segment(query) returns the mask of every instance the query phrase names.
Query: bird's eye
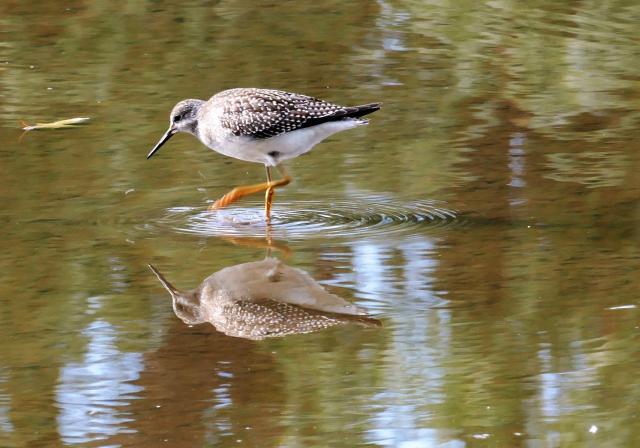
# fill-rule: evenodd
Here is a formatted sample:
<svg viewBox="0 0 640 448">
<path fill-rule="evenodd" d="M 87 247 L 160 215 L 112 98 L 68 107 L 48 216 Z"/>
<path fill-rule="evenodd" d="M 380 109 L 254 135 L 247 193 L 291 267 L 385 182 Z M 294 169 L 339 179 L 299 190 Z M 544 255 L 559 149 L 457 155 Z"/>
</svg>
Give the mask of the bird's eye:
<svg viewBox="0 0 640 448">
<path fill-rule="evenodd" d="M 176 114 L 175 116 L 174 114 L 173 121 L 176 122 L 181 121 L 183 117 L 183 115 L 181 114 Z"/>
</svg>

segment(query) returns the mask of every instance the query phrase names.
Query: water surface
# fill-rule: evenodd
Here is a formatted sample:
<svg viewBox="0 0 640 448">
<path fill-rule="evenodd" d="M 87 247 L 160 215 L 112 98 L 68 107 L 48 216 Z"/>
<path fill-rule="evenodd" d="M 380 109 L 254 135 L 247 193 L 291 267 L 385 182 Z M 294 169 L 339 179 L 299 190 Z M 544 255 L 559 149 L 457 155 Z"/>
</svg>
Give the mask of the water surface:
<svg viewBox="0 0 640 448">
<path fill-rule="evenodd" d="M 640 83 L 639 7 L 635 2 L 381 1 L 262 2 L 240 1 L 129 2 L 3 3 L 0 8 L 0 218 L 3 233 L 0 269 L 0 446 L 278 446 L 511 447 L 634 446 L 640 438 L 637 422 L 640 384 L 638 292 L 640 260 L 640 147 L 638 143 Z M 144 157 L 165 129 L 172 104 L 185 97 L 206 98 L 219 90 L 240 86 L 281 88 L 348 104 L 382 101 L 369 126 L 336 135 L 287 166 L 295 181 L 277 193 L 272 226 L 261 221 L 261 197 L 249 198 L 215 215 L 205 207 L 234 186 L 262 181 L 264 168 L 211 153 L 189 135 L 176 136 L 153 160 Z M 226 336 L 207 324 L 189 326 L 175 316 L 170 297 L 146 266 L 151 262 L 178 286 L 191 289 L 220 269 L 263 259 L 269 254 L 306 273 L 332 293 L 368 311 L 383 327 L 340 325 L 318 332 L 256 341 Z M 89 124 L 75 129 L 22 132 L 20 121 L 41 122 L 88 116 Z"/>
</svg>

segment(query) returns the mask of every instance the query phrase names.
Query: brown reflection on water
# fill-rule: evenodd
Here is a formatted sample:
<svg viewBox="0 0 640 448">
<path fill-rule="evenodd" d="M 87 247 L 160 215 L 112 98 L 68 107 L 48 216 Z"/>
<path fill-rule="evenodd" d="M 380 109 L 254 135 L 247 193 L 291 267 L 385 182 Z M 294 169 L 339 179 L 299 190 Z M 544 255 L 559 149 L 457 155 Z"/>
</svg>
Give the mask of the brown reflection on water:
<svg viewBox="0 0 640 448">
<path fill-rule="evenodd" d="M 474 179 L 461 188 L 452 188 L 452 202 L 460 206 L 470 225 L 445 234 L 439 241 L 439 261 L 435 273 L 435 289 L 445 291 L 451 304 L 450 372 L 444 387 L 450 391 L 442 407 L 443 415 L 455 418 L 459 425 L 472 428 L 479 415 L 493 414 L 491 439 L 507 446 L 526 446 L 522 436 L 554 446 L 574 440 L 567 434 L 586 425 L 577 415 L 590 415 L 586 409 L 612 406 L 623 414 L 634 412 L 624 396 L 638 396 L 637 383 L 626 383 L 623 375 L 601 367 L 610 363 L 635 371 L 639 366 L 636 358 L 624 356 L 625 349 L 637 339 L 637 315 L 622 310 L 636 308 L 640 277 L 628 274 L 639 269 L 637 219 L 638 177 L 629 175 L 630 164 L 624 162 L 625 170 L 619 170 L 610 154 L 624 151 L 621 144 L 609 143 L 603 153 L 593 152 L 576 165 L 565 164 L 562 178 L 548 174 L 557 168 L 548 164 L 557 150 L 580 158 L 585 144 L 576 142 L 559 142 L 520 126 L 520 112 L 511 105 L 501 109 L 499 124 L 488 129 L 490 137 L 467 139 L 474 156 L 460 166 Z M 532 434 L 531 419 L 548 418 L 555 435 Z M 467 386 L 458 383 L 454 373 L 473 365 L 468 377 L 479 382 Z M 623 444 L 635 436 L 626 433 L 617 440 Z M 590 435 L 584 430 L 577 438 L 585 444 Z M 489 410 L 500 405 L 499 417 Z M 608 421 L 593 415 L 593 421 Z"/>
<path fill-rule="evenodd" d="M 189 447 L 211 445 L 276 446 L 285 428 L 279 416 L 283 413 L 286 396 L 282 374 L 277 372 L 275 356 L 260 351 L 251 341 L 229 338 L 208 326 L 189 327 L 176 320 L 172 320 L 162 346 L 144 356 L 145 370 L 134 384 L 141 387 L 143 392 L 127 406 L 127 413 L 145 418 L 134 418 L 120 433 L 102 442 L 101 446 L 112 444 L 135 447 L 154 447 L 165 444 L 177 447 Z"/>
</svg>

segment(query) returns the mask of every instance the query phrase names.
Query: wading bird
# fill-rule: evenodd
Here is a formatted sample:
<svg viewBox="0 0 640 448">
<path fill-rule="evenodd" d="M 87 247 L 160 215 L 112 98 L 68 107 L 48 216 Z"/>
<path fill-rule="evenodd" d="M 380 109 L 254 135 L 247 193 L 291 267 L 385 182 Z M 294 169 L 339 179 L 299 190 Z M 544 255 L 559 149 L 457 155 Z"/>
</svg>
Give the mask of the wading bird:
<svg viewBox="0 0 640 448">
<path fill-rule="evenodd" d="M 350 107 L 330 103 L 308 96 L 277 90 L 250 88 L 237 88 L 220 92 L 207 101 L 196 99 L 188 99 L 178 102 L 171 111 L 169 128 L 148 154 L 147 159 L 153 156 L 176 132 L 187 132 L 197 137 L 204 145 L 217 152 L 241 160 L 264 164 L 266 168 L 267 182 L 234 188 L 210 206 L 208 210 L 216 210 L 235 202 L 245 196 L 265 191 L 265 217 L 269 221 L 274 189 L 288 184 L 292 179 L 279 164 L 286 160 L 294 158 L 311 150 L 314 146 L 335 133 L 367 124 L 367 120 L 360 117 L 379 110 L 380 102 Z M 276 166 L 282 179 L 273 180 L 269 170 Z"/>
</svg>

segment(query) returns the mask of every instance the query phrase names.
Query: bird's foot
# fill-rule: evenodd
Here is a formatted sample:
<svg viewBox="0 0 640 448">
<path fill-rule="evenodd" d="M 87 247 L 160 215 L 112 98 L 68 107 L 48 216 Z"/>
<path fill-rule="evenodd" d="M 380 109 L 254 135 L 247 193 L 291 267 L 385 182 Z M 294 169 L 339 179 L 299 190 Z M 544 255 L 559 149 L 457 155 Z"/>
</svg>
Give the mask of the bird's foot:
<svg viewBox="0 0 640 448">
<path fill-rule="evenodd" d="M 211 211 L 209 212 L 220 210 L 218 209 L 222 208 L 219 203 L 221 201 L 217 200 L 215 202 L 207 207 L 207 211 Z"/>
<path fill-rule="evenodd" d="M 212 204 L 208 207 L 208 211 L 215 211 L 225 207 L 237 201 L 246 194 L 243 190 L 247 187 L 236 187 L 222 197 L 217 200 Z"/>
<path fill-rule="evenodd" d="M 229 204 L 221 198 L 221 199 L 216 200 L 213 204 L 209 205 L 207 209 L 209 211 L 216 211 L 225 207 Z"/>
</svg>

